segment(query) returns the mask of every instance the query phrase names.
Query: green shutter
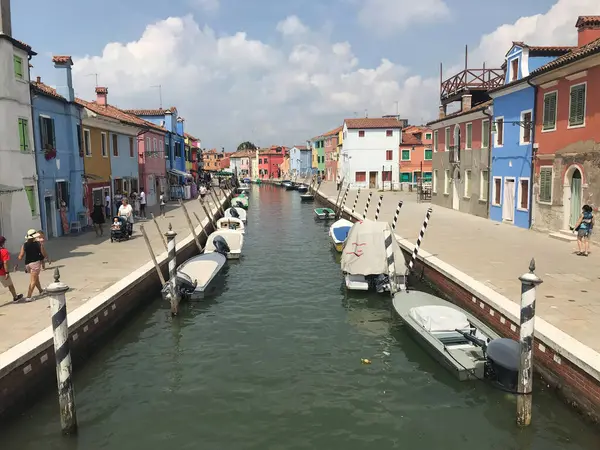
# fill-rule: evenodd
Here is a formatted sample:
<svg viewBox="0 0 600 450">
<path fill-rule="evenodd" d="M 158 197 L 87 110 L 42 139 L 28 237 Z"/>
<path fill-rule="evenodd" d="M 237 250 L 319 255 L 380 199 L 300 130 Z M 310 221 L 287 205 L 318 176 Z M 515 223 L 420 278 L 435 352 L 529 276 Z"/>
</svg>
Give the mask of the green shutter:
<svg viewBox="0 0 600 450">
<path fill-rule="evenodd" d="M 410 182 L 411 180 L 411 173 L 409 173 L 403 172 L 405 173 L 401 173 L 401 182 Z"/>
<path fill-rule="evenodd" d="M 15 55 L 13 58 L 14 66 L 14 73 L 16 78 L 22 79 L 24 78 L 23 71 L 23 59 L 18 56 Z"/>
<path fill-rule="evenodd" d="M 402 154 L 401 156 L 403 161 L 411 160 L 410 159 L 410 150 L 402 150 Z"/>
<path fill-rule="evenodd" d="M 543 119 L 543 130 L 550 130 L 554 129 L 556 125 L 556 122 L 557 92 L 546 95 L 544 98 Z"/>
<path fill-rule="evenodd" d="M 485 149 L 489 148 L 489 120 L 487 120 L 483 122 L 482 127 L 482 148 L 486 148 Z"/>
<path fill-rule="evenodd" d="M 539 201 L 548 203 L 551 202 L 552 186 L 552 168 L 548 167 L 541 167 L 540 170 L 540 180 Z"/>
<path fill-rule="evenodd" d="M 425 152 L 425 160 L 432 160 L 432 150 L 430 149 L 426 149 Z"/>
<path fill-rule="evenodd" d="M 467 149 L 471 149 L 472 147 L 472 124 L 467 124 L 466 127 L 466 147 Z"/>
<path fill-rule="evenodd" d="M 20 146 L 20 150 L 23 152 L 29 151 L 29 139 L 27 121 L 28 120 L 19 118 L 18 121 L 18 126 Z"/>
<path fill-rule="evenodd" d="M 32 217 L 37 215 L 36 197 L 35 195 L 34 186 L 25 186 L 24 188 L 27 196 L 31 211 Z"/>
<path fill-rule="evenodd" d="M 584 124 L 585 104 L 585 94 L 586 86 L 583 84 L 572 87 L 570 94 L 570 107 L 569 122 L 569 126 L 576 126 Z"/>
</svg>

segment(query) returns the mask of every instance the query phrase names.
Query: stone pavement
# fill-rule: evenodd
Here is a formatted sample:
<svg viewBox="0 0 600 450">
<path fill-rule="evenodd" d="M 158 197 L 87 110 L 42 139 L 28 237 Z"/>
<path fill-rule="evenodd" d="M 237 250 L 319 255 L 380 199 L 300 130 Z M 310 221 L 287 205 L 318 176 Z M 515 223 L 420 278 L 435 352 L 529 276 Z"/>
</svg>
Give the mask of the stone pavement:
<svg viewBox="0 0 600 450">
<path fill-rule="evenodd" d="M 62 282 L 66 283 L 71 289 L 67 294 L 67 308 L 71 311 L 149 261 L 150 257 L 139 227 L 143 224 L 154 251 L 157 256 L 165 251 L 164 245 L 154 224 L 150 218 L 150 213 L 154 212 L 163 234 L 167 231 L 169 222 L 181 240 L 191 232 L 182 209 L 176 202 L 167 203 L 165 218 L 158 217 L 158 206 L 148 209 L 148 220 L 135 220 L 133 237 L 128 241 L 110 243 L 110 227 L 106 223 L 103 237 L 97 237 L 94 231 L 86 231 L 82 233 L 49 240 L 46 247 L 52 262 L 41 275 L 42 288 L 53 281 L 54 268 L 59 267 Z M 0 286 L 0 354 L 50 325 L 48 298 L 42 297 L 29 303 L 20 302 L 15 303 L 7 289 Z M 26 294 L 30 277 L 23 271 L 23 263 L 20 263 L 19 271 L 10 273 L 18 292 Z M 194 226 L 199 225 L 192 212 L 194 212 L 203 220 L 205 215 L 199 201 L 191 200 L 185 202 Z M 11 268 L 17 261 L 17 254 L 11 254 Z M 211 202 L 210 207 L 215 208 Z"/>
<path fill-rule="evenodd" d="M 379 194 L 384 196 L 379 220 L 391 221 L 399 200 L 404 201 L 397 225 L 397 234 L 411 241 L 416 240 L 428 207 L 432 205 L 433 211 L 422 245 L 423 249 L 488 286 L 516 303 L 520 303 L 520 284 L 518 277 L 527 272 L 530 260 L 534 256 L 536 263 L 536 273 L 543 281 L 537 292 L 537 314 L 553 325 L 596 351 L 600 351 L 600 250 L 594 246 L 589 257 L 576 256 L 576 243 L 565 242 L 550 238 L 548 235 L 485 219 L 427 203 L 416 203 L 416 193 L 374 191 L 368 215 L 372 219 L 375 213 Z M 337 196 L 336 185 L 330 182 L 321 184 L 320 191 L 331 198 Z M 362 215 L 369 190 L 361 190 L 356 211 Z M 352 207 L 357 191 L 351 189 L 345 206 Z"/>
</svg>

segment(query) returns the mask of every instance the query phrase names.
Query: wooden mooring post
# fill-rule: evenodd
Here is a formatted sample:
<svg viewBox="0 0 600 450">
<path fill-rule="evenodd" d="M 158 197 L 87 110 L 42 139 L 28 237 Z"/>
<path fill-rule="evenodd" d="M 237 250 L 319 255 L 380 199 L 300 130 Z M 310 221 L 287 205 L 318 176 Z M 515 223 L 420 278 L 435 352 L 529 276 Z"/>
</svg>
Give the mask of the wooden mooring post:
<svg viewBox="0 0 600 450">
<path fill-rule="evenodd" d="M 383 195 L 380 195 L 379 198 L 374 218 L 375 221 L 379 221 L 378 220 L 380 213 L 383 199 Z"/>
<path fill-rule="evenodd" d="M 202 253 L 203 249 L 200 243 L 198 236 L 196 235 L 195 228 L 192 222 L 188 212 L 187 208 L 184 203 L 181 199 L 179 199 L 179 203 L 183 210 L 185 215 L 186 221 L 190 229 L 195 242 L 199 252 Z"/>
<path fill-rule="evenodd" d="M 151 213 L 151 217 L 155 225 L 159 235 L 164 245 L 165 250 L 167 250 L 167 243 L 164 236 L 156 219 L 153 213 Z"/>
<path fill-rule="evenodd" d="M 47 287 L 47 291 L 49 295 L 53 334 L 53 339 L 56 367 L 60 413 L 61 428 L 64 435 L 77 434 L 78 426 L 76 412 L 74 391 L 72 377 L 72 364 L 70 351 L 66 299 L 65 293 L 70 289 L 66 284 L 60 282 L 60 274 L 57 267 L 54 272 L 54 282 Z"/>
<path fill-rule="evenodd" d="M 145 231 L 144 225 L 140 225 L 140 230 L 143 236 L 148 250 L 161 283 L 161 286 L 164 287 L 166 282 L 157 261 L 149 239 Z"/>
<path fill-rule="evenodd" d="M 202 231 L 208 241 L 208 234 L 204 226 L 202 226 L 202 221 L 199 217 L 194 211 L 193 213 L 194 215 L 201 227 Z M 210 222 L 210 217 L 209 219 L 209 224 Z M 205 212 L 206 214 L 206 210 L 205 208 Z M 207 214 L 207 218 L 209 217 Z"/>
<path fill-rule="evenodd" d="M 169 222 L 169 228 L 165 235 L 167 239 L 168 247 L 168 256 L 169 278 L 171 299 L 170 297 L 171 311 L 172 315 L 178 315 L 179 311 L 180 297 L 176 282 L 177 269 L 176 256 L 176 243 L 175 239 L 178 234 L 172 229 L 172 225 Z"/>
<path fill-rule="evenodd" d="M 518 394 L 517 399 L 517 422 L 518 426 L 523 427 L 529 426 L 531 422 L 532 407 L 533 363 L 534 330 L 535 318 L 536 287 L 543 282 L 535 273 L 535 261 L 532 259 L 529 266 L 529 272 L 519 277 L 521 284 L 521 302 L 519 339 L 520 349 L 520 359 L 517 390 Z"/>
</svg>

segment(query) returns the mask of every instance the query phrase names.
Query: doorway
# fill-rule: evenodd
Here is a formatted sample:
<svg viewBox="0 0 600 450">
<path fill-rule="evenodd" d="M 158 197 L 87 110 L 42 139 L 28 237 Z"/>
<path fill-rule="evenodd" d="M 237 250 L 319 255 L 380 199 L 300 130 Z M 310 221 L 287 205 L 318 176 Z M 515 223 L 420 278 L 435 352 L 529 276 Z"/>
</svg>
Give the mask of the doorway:
<svg viewBox="0 0 600 450">
<path fill-rule="evenodd" d="M 452 209 L 458 211 L 459 209 L 460 204 L 459 197 L 459 173 L 458 169 L 455 169 L 453 174 L 452 183 Z"/>
<path fill-rule="evenodd" d="M 570 215 L 569 226 L 574 227 L 581 213 L 581 209 L 582 205 L 581 203 L 582 193 L 582 175 L 579 169 L 575 169 L 572 175 L 570 185 Z"/>
<path fill-rule="evenodd" d="M 377 187 L 377 178 L 378 172 L 369 172 L 369 188 L 372 189 L 376 189 Z"/>
<path fill-rule="evenodd" d="M 47 196 L 44 198 L 45 216 L 45 222 L 44 226 L 48 239 L 52 238 L 57 236 L 56 227 L 56 204 L 52 196 Z"/>
<path fill-rule="evenodd" d="M 515 178 L 505 178 L 504 185 L 503 200 L 502 213 L 502 217 L 503 221 L 512 223 L 514 221 L 515 201 Z"/>
</svg>

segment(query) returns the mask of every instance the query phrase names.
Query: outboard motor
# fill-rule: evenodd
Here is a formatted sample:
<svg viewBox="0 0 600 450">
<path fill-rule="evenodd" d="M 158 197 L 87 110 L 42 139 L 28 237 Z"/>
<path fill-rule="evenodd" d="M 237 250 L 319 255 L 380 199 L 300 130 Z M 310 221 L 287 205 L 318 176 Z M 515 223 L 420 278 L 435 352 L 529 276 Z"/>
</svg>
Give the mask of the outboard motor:
<svg viewBox="0 0 600 450">
<path fill-rule="evenodd" d="M 329 217 L 330 215 L 330 213 L 328 209 L 324 209 L 323 212 L 325 216 L 325 217 Z"/>
<path fill-rule="evenodd" d="M 213 239 L 213 243 L 217 252 L 225 256 L 230 252 L 230 249 L 225 239 L 221 236 L 217 236 Z"/>
<path fill-rule="evenodd" d="M 520 347 L 519 343 L 511 339 L 505 338 L 499 338 L 491 341 L 487 346 L 487 360 L 485 370 L 485 377 L 490 380 L 495 382 L 512 391 L 515 391 L 518 383 L 518 374 L 520 362 Z"/>
<path fill-rule="evenodd" d="M 231 208 L 230 213 L 231 217 L 237 218 L 241 217 L 240 216 L 236 208 L 234 207 L 235 208 Z"/>
<path fill-rule="evenodd" d="M 176 276 L 176 289 L 182 298 L 189 298 L 194 292 L 197 286 L 197 281 L 193 281 L 186 273 L 178 272 Z M 170 301 L 171 294 L 170 283 L 168 282 L 163 287 L 162 292 L 163 298 Z"/>
<path fill-rule="evenodd" d="M 374 277 L 373 282 L 374 288 L 377 293 L 382 293 L 387 291 L 385 290 L 389 291 L 389 279 L 388 275 L 384 274 L 379 274 Z"/>
</svg>

